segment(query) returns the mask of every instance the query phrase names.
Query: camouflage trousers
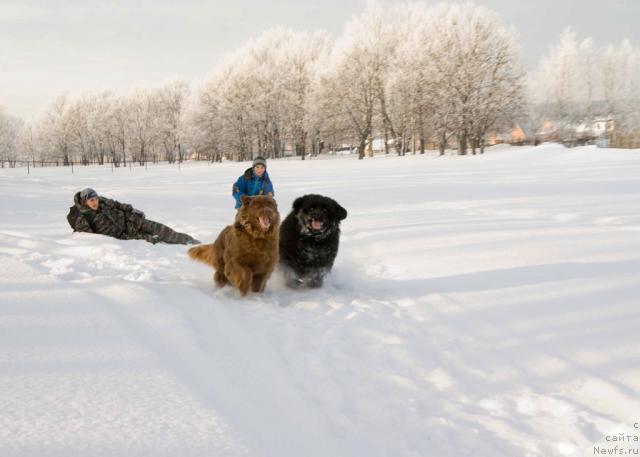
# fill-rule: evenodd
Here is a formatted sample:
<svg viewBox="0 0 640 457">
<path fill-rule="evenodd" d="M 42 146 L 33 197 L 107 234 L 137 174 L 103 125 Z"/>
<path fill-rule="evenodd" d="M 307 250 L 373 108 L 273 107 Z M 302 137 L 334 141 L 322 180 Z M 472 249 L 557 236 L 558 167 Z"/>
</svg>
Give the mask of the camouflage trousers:
<svg viewBox="0 0 640 457">
<path fill-rule="evenodd" d="M 165 225 L 151 220 L 143 219 L 141 226 L 136 232 L 127 236 L 131 239 L 143 239 L 154 244 L 161 242 L 171 244 L 199 244 L 200 242 L 189 235 L 185 233 L 177 232 Z"/>
</svg>

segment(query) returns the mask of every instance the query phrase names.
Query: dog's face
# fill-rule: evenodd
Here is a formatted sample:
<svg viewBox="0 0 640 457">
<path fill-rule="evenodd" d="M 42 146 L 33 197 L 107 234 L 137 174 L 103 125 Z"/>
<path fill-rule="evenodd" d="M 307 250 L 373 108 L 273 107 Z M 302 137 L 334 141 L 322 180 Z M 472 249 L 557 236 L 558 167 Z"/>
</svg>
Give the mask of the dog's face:
<svg viewBox="0 0 640 457">
<path fill-rule="evenodd" d="M 241 196 L 242 205 L 235 219 L 240 223 L 251 233 L 255 236 L 263 237 L 274 233 L 278 233 L 280 220 L 276 202 L 274 198 L 270 196 Z"/>
<path fill-rule="evenodd" d="M 302 233 L 309 235 L 321 237 L 334 231 L 339 227 L 340 221 L 347 217 L 347 211 L 334 200 L 324 196 L 313 194 L 309 194 L 299 198 L 294 201 L 293 210 L 298 220 Z"/>
</svg>

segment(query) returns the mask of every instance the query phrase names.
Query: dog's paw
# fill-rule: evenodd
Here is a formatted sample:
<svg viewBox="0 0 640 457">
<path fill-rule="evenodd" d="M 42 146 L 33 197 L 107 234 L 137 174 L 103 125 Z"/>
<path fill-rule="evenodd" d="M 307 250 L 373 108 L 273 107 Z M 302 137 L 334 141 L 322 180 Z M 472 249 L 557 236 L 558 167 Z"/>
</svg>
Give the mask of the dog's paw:
<svg viewBox="0 0 640 457">
<path fill-rule="evenodd" d="M 288 278 L 286 282 L 287 286 L 293 289 L 297 289 L 301 287 L 302 286 L 304 282 L 301 278 L 295 277 L 290 277 L 292 278 Z"/>
<path fill-rule="evenodd" d="M 317 277 L 309 279 L 306 285 L 310 288 L 318 288 L 322 287 L 323 283 L 323 278 L 320 278 Z"/>
</svg>

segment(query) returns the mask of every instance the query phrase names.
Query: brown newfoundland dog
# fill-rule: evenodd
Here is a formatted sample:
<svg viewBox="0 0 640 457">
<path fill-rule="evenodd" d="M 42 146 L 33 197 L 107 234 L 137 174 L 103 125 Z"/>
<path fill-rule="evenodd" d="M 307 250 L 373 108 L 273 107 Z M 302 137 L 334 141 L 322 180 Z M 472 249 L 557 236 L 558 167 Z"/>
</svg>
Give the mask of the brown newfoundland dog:
<svg viewBox="0 0 640 457">
<path fill-rule="evenodd" d="M 214 281 L 219 288 L 230 283 L 240 291 L 241 296 L 245 296 L 249 291 L 258 292 L 264 291 L 266 283 L 274 269 L 278 259 L 279 226 L 280 220 L 276 202 L 271 196 L 241 196 L 242 205 L 236 215 L 235 223 L 224 228 L 213 244 L 200 245 L 189 249 L 188 253 L 191 258 L 210 265 L 216 270 L 214 274 Z"/>
</svg>

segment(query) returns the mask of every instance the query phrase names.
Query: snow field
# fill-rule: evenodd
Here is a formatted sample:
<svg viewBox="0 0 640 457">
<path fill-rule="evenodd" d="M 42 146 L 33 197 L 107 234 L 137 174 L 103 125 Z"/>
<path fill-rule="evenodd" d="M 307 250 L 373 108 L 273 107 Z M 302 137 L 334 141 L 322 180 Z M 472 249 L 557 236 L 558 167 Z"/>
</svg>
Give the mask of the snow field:
<svg viewBox="0 0 640 457">
<path fill-rule="evenodd" d="M 89 234 L 72 234 L 64 218 L 74 192 L 89 185 L 105 195 L 134 205 L 152 218 L 209 243 L 234 216 L 230 185 L 246 167 L 242 163 L 192 164 L 114 170 L 96 167 L 68 169 L 0 170 L 0 397 L 0 456 L 201 456 L 208 455 L 293 456 L 428 456 L 433 455 L 550 456 L 583 455 L 611 429 L 640 420 L 640 347 L 638 343 L 640 272 L 640 154 L 630 151 L 547 146 L 491 149 L 484 156 L 439 158 L 428 156 L 268 162 L 283 218 L 296 196 L 316 192 L 336 198 L 350 213 L 342 226 L 341 246 L 334 271 L 323 290 L 289 291 L 276 271 L 263 294 L 241 299 L 235 289 L 214 289 L 211 268 L 188 260 L 185 247 L 116 240 Z"/>
</svg>

